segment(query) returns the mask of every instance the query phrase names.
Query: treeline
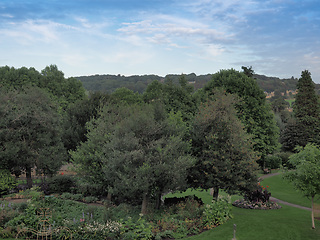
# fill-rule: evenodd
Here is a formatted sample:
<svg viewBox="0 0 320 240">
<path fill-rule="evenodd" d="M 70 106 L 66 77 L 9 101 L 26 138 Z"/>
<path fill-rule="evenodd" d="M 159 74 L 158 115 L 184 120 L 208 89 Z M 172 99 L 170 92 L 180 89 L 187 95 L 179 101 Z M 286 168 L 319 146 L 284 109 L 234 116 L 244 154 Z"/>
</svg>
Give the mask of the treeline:
<svg viewBox="0 0 320 240">
<path fill-rule="evenodd" d="M 171 81 L 177 84 L 181 75 L 174 74 L 170 74 L 163 77 L 155 75 L 136 75 L 132 76 L 114 75 L 103 75 L 81 76 L 75 78 L 79 79 L 83 84 L 84 88 L 90 91 L 101 91 L 107 93 L 111 93 L 118 88 L 125 87 L 135 92 L 143 93 L 147 87 L 152 81 L 156 80 L 162 82 L 162 83 Z M 296 90 L 296 86 L 298 79 L 293 77 L 286 79 L 282 79 L 275 77 L 268 77 L 264 75 L 254 74 L 252 76 L 256 79 L 257 83 L 262 90 L 269 93 L 276 91 L 285 92 L 288 90 Z M 192 84 L 195 90 L 203 88 L 205 84 L 209 82 L 212 78 L 212 74 L 201 75 L 197 76 L 194 72 L 190 74 L 183 74 L 187 81 Z M 320 84 L 316 84 L 316 89 L 319 94 L 320 92 Z"/>
<path fill-rule="evenodd" d="M 149 201 L 159 202 L 161 194 L 170 191 L 183 190 L 189 187 L 208 189 L 213 187 L 216 198 L 221 188 L 230 193 L 238 192 L 243 193 L 250 191 L 256 187 L 258 168 L 272 167 L 272 156 L 282 150 L 293 152 L 296 145 L 304 145 L 308 142 L 320 143 L 319 134 L 319 104 L 309 72 L 304 72 L 297 85 L 301 98 L 297 97 L 297 116 L 285 114 L 282 102 L 276 103 L 271 107 L 277 110 L 277 122 L 263 91 L 249 71 L 223 70 L 211 75 L 209 81 L 196 91 L 187 74 L 169 78 L 161 82 L 157 79 L 149 83 L 143 93 L 136 92 L 127 88 L 116 88 L 112 93 L 96 92 L 86 95 L 81 82 L 74 78 L 65 78 L 62 72 L 54 64 L 39 72 L 32 68 L 0 68 L 0 171 L 9 171 L 17 176 L 25 173 L 30 187 L 32 184 L 31 171 L 35 170 L 40 175 L 53 176 L 63 163 L 72 161 L 82 182 L 98 189 L 99 194 L 135 204 L 141 203 L 143 213 Z M 312 122 L 312 126 L 303 126 Z"/>
</svg>

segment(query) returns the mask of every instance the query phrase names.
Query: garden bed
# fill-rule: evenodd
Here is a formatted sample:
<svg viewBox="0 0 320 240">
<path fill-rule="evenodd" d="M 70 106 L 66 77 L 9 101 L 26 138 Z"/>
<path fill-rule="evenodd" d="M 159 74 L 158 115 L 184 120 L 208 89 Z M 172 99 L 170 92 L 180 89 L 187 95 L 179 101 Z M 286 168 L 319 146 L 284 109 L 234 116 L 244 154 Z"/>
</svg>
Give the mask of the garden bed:
<svg viewBox="0 0 320 240">
<path fill-rule="evenodd" d="M 282 207 L 276 203 L 272 201 L 264 202 L 258 201 L 260 202 L 253 202 L 247 201 L 243 199 L 239 200 L 237 200 L 232 203 L 232 205 L 236 207 L 248 209 L 265 210 L 279 209 Z"/>
</svg>

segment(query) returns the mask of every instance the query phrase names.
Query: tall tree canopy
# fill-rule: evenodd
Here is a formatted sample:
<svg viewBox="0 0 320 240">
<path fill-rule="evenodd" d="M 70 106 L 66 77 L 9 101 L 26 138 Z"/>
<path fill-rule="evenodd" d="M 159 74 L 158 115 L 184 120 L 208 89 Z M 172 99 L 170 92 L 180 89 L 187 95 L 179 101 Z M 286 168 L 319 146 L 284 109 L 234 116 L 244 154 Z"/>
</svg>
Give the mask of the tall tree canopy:
<svg viewBox="0 0 320 240">
<path fill-rule="evenodd" d="M 106 106 L 101 113 L 99 118 L 91 121 L 89 125 L 88 140 L 79 147 L 72 155 L 74 163 L 78 165 L 79 172 L 89 180 L 99 181 L 104 186 L 106 191 L 112 192 L 116 194 L 129 197 L 138 196 L 138 200 L 142 201 L 142 212 L 145 213 L 148 199 L 154 195 L 158 200 L 162 193 L 169 190 L 181 189 L 185 184 L 187 170 L 192 164 L 192 158 L 188 155 L 189 143 L 182 141 L 180 134 L 184 134 L 181 127 L 176 125 L 184 124 L 173 115 L 169 119 L 166 114 L 162 109 L 161 105 L 156 104 L 154 105 L 134 105 L 128 106 L 114 105 Z"/>
<path fill-rule="evenodd" d="M 175 113 L 179 112 L 182 114 L 183 120 L 189 124 L 195 113 L 197 106 L 195 99 L 192 94 L 193 92 L 193 88 L 187 81 L 184 75 L 181 75 L 179 79 L 179 84 L 175 84 L 169 79 L 163 84 L 158 81 L 155 81 L 148 85 L 146 90 L 143 95 L 144 102 L 150 103 L 155 101 L 159 101 L 165 105 L 166 110 L 168 113 L 172 111 Z"/>
<path fill-rule="evenodd" d="M 68 104 L 76 102 L 78 100 L 85 98 L 85 90 L 82 85 L 80 81 L 74 78 L 65 78 L 63 72 L 59 70 L 55 64 L 48 66 L 39 73 L 38 71 L 33 68 L 29 68 L 24 67 L 16 69 L 12 67 L 4 66 L 6 67 L 0 67 L 0 88 L 3 89 L 14 90 L 18 90 L 22 89 L 26 86 L 36 86 L 40 88 L 45 89 L 60 105 L 64 110 L 68 107 Z"/>
<path fill-rule="evenodd" d="M 306 70 L 302 72 L 301 77 L 298 81 L 297 87 L 298 91 L 295 102 L 294 107 L 294 114 L 297 121 L 298 128 L 304 131 L 300 135 L 302 136 L 297 143 L 297 145 L 304 146 L 309 142 L 314 142 L 320 144 L 320 106 L 319 97 L 315 91 L 315 85 L 311 77 L 311 73 Z"/>
<path fill-rule="evenodd" d="M 194 119 L 192 135 L 193 152 L 197 159 L 196 165 L 191 170 L 189 177 L 194 187 L 201 187 L 205 189 L 214 188 L 215 196 L 213 197 L 218 198 L 219 189 L 224 189 L 228 192 L 233 193 L 238 191 L 244 192 L 249 190 L 256 186 L 257 180 L 256 170 L 258 166 L 256 162 L 258 158 L 253 150 L 251 141 L 242 124 L 236 115 L 235 105 L 237 102 L 235 97 L 229 94 L 215 91 L 214 94 L 215 101 L 209 100 L 201 105 L 197 114 Z"/>
<path fill-rule="evenodd" d="M 28 186 L 32 186 L 31 175 L 31 170 L 35 168 L 38 172 L 46 175 L 55 173 L 60 167 L 63 160 L 65 160 L 65 150 L 62 143 L 61 132 L 60 117 L 57 112 L 57 106 L 51 100 L 46 92 L 36 87 L 29 87 L 19 91 L 12 91 L 8 92 L 2 91 L 0 95 L 0 158 L 1 166 L 5 166 L 5 168 L 18 175 L 25 171 L 28 182 Z"/>
<path fill-rule="evenodd" d="M 202 101 L 205 101 L 213 95 L 213 89 L 220 88 L 224 89 L 227 93 L 236 94 L 241 98 L 236 105 L 237 115 L 244 125 L 247 133 L 251 135 L 254 143 L 254 149 L 259 153 L 262 159 L 267 155 L 273 153 L 273 151 L 279 147 L 278 139 L 279 137 L 279 130 L 274 119 L 274 116 L 269 106 L 266 102 L 265 95 L 264 93 L 257 84 L 255 80 L 233 69 L 229 70 L 223 70 L 213 75 L 212 79 L 201 91 L 199 95 L 202 95 Z"/>
</svg>

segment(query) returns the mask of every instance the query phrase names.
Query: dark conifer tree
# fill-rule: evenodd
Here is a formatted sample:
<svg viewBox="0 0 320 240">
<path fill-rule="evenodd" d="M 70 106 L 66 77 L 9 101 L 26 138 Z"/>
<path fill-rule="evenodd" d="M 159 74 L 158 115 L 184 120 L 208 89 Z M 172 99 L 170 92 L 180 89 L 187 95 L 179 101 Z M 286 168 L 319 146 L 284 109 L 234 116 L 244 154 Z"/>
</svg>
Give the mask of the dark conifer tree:
<svg viewBox="0 0 320 240">
<path fill-rule="evenodd" d="M 305 146 L 309 142 L 320 144 L 320 138 L 319 136 L 320 132 L 320 110 L 319 97 L 315 91 L 315 85 L 311 77 L 311 73 L 307 70 L 303 71 L 299 80 L 297 84 L 298 94 L 296 95 L 296 99 L 294 107 L 294 114 L 297 121 L 298 128 L 302 131 L 301 135 L 302 139 L 300 139 L 300 145 Z"/>
</svg>

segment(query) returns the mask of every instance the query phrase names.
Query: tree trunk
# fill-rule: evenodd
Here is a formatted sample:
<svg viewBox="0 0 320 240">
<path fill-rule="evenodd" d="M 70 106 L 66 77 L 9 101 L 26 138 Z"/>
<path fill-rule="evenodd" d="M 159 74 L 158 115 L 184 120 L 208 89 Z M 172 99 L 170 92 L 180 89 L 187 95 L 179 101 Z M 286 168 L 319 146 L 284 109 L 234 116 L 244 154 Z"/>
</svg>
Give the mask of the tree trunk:
<svg viewBox="0 0 320 240">
<path fill-rule="evenodd" d="M 213 200 L 217 200 L 216 201 L 218 200 L 219 191 L 219 187 L 214 187 L 213 196 Z"/>
<path fill-rule="evenodd" d="M 112 193 L 109 191 L 108 191 L 107 195 L 107 199 L 110 203 L 112 198 Z"/>
<path fill-rule="evenodd" d="M 311 215 L 312 219 L 312 229 L 315 229 L 314 214 L 314 197 L 313 195 L 311 199 L 312 207 Z"/>
<path fill-rule="evenodd" d="M 144 192 L 143 197 L 141 212 L 144 216 L 145 215 L 147 214 L 147 210 L 148 200 L 147 193 L 145 193 Z"/>
<path fill-rule="evenodd" d="M 156 195 L 156 207 L 155 205 L 156 209 L 160 209 L 161 203 L 161 192 L 158 192 Z"/>
<path fill-rule="evenodd" d="M 28 188 L 32 188 L 33 182 L 32 183 L 31 170 L 33 170 L 29 167 L 26 167 L 26 174 L 27 186 Z"/>
</svg>

